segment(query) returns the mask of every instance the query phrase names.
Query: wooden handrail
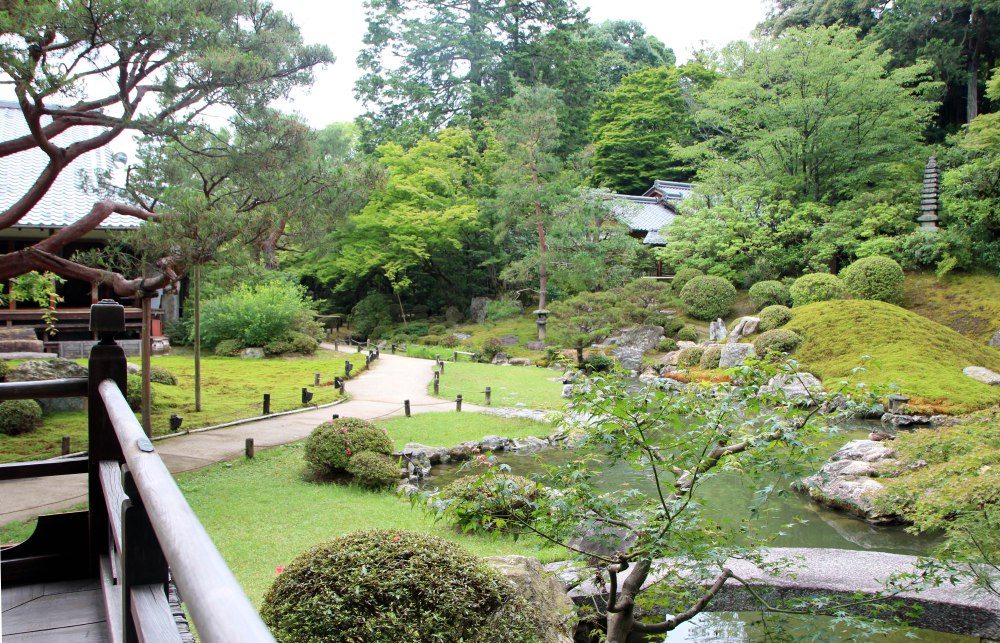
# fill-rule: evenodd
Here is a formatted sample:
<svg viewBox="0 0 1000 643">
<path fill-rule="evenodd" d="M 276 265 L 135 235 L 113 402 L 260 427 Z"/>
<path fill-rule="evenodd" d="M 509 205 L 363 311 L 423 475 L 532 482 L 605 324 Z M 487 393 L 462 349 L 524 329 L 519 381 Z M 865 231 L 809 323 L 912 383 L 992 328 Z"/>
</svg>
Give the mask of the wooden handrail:
<svg viewBox="0 0 1000 643">
<path fill-rule="evenodd" d="M 74 397 L 85 397 L 88 393 L 88 378 L 80 378 L 69 378 L 50 380 L 23 382 L 8 382 L 0 383 L 0 400 L 51 398 Z"/>
<path fill-rule="evenodd" d="M 85 455 L 76 457 L 64 458 L 32 462 L 20 462 L 0 464 L 0 481 L 60 475 L 84 474 L 88 472 L 88 459 Z"/>
<path fill-rule="evenodd" d="M 112 379 L 105 379 L 97 387 L 119 443 L 126 463 L 175 582 L 184 600 L 200 639 L 208 643 L 275 641 L 179 489 L 169 471 L 146 436 L 118 386 Z"/>
</svg>

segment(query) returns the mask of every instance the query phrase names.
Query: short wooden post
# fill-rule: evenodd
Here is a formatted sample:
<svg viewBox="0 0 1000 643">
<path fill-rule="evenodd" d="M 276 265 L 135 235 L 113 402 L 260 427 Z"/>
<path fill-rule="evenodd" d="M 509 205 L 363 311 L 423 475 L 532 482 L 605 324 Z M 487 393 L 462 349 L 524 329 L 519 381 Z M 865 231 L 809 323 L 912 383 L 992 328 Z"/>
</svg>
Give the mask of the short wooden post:
<svg viewBox="0 0 1000 643">
<path fill-rule="evenodd" d="M 339 388 L 342 395 L 346 393 L 346 380 L 342 380 L 341 379 Z"/>
<path fill-rule="evenodd" d="M 70 436 L 63 436 L 61 439 L 61 454 L 66 455 L 70 453 L 70 440 L 71 440 Z"/>
<path fill-rule="evenodd" d="M 440 373 L 439 371 L 434 371 L 433 390 L 434 394 L 439 394 Z"/>
<path fill-rule="evenodd" d="M 489 406 L 490 404 L 491 406 L 491 387 L 486 386 L 484 391 L 485 395 L 485 405 Z"/>
<path fill-rule="evenodd" d="M 392 345 L 391 343 L 391 352 L 394 356 L 396 354 L 397 346 L 394 342 Z"/>
<path fill-rule="evenodd" d="M 463 399 L 461 394 L 458 394 L 456 398 L 456 410 L 457 412 L 461 412 L 462 408 L 462 403 Z"/>
<path fill-rule="evenodd" d="M 445 367 L 445 363 L 442 359 L 438 361 L 439 372 L 443 374 Z"/>
<path fill-rule="evenodd" d="M 453 351 L 453 361 L 456 362 L 458 361 L 458 356 L 459 354 L 457 350 Z"/>
<path fill-rule="evenodd" d="M 318 387 L 319 385 L 320 387 L 320 381 L 321 377 L 320 373 L 315 373 L 314 376 L 314 386 Z"/>
<path fill-rule="evenodd" d="M 246 438 L 245 443 L 245 450 L 246 458 L 250 459 L 254 458 L 255 453 L 254 438 Z"/>
<path fill-rule="evenodd" d="M 349 377 L 353 366 L 350 360 L 345 360 L 345 377 Z"/>
<path fill-rule="evenodd" d="M 404 400 L 404 413 L 406 417 L 410 417 L 411 415 L 411 411 L 410 400 Z"/>
<path fill-rule="evenodd" d="M 335 338 L 334 337 L 334 342 L 335 352 L 339 352 L 339 339 Z"/>
<path fill-rule="evenodd" d="M 265 415 L 269 415 L 271 412 L 271 397 L 269 393 L 263 393 L 262 414 Z"/>
<path fill-rule="evenodd" d="M 313 393 L 309 391 L 305 386 L 301 390 L 301 401 L 302 405 L 308 404 L 313 398 Z"/>
<path fill-rule="evenodd" d="M 357 349 L 357 353 L 361 353 L 361 346 L 363 346 L 359 343 L 356 345 Z"/>
</svg>

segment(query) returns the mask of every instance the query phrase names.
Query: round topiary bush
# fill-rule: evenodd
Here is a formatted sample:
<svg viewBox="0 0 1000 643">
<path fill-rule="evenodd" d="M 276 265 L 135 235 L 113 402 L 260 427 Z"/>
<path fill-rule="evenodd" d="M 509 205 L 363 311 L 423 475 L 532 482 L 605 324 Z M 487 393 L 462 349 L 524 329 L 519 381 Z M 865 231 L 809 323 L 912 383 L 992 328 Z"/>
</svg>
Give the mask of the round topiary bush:
<svg viewBox="0 0 1000 643">
<path fill-rule="evenodd" d="M 836 276 L 826 273 L 814 273 L 804 275 L 796 280 L 789 289 L 794 307 L 816 302 L 840 299 L 844 297 L 846 289 L 842 281 Z"/>
<path fill-rule="evenodd" d="M 240 355 L 239 354 L 245 346 L 243 345 L 242 341 L 233 339 L 221 340 L 215 347 L 214 350 L 215 355 L 233 357 Z"/>
<path fill-rule="evenodd" d="M 125 393 L 125 397 L 128 404 L 132 410 L 137 411 L 141 409 L 142 397 L 142 377 L 138 374 L 129 374 L 127 377 L 127 389 Z M 151 386 L 150 393 L 150 406 L 152 407 L 155 403 L 155 391 Z"/>
<path fill-rule="evenodd" d="M 659 352 L 671 352 L 677 350 L 678 346 L 675 340 L 668 337 L 664 337 L 657 343 L 656 350 Z"/>
<path fill-rule="evenodd" d="M 675 338 L 679 341 L 688 341 L 697 342 L 699 338 L 698 332 L 696 327 L 692 325 L 685 325 L 677 333 Z"/>
<path fill-rule="evenodd" d="M 353 481 L 363 487 L 378 490 L 389 488 L 397 483 L 400 477 L 400 466 L 390 457 L 381 453 L 363 451 L 352 455 L 346 466 L 347 472 L 353 476 Z"/>
<path fill-rule="evenodd" d="M 787 306 L 781 305 L 772 305 L 764 308 L 758 315 L 760 321 L 758 327 L 760 332 L 770 331 L 785 325 L 792 319 L 792 312 Z"/>
<path fill-rule="evenodd" d="M 348 464 L 354 454 L 366 451 L 386 455 L 392 453 L 393 443 L 386 431 L 365 420 L 353 418 L 339 418 L 316 427 L 306 440 L 304 447 L 304 458 L 315 473 L 324 476 L 347 471 Z"/>
<path fill-rule="evenodd" d="M 722 345 L 710 345 L 705 348 L 699 361 L 698 366 L 702 369 L 714 369 L 719 367 L 722 349 Z"/>
<path fill-rule="evenodd" d="M 519 521 L 527 521 L 531 515 L 532 505 L 542 491 L 542 486 L 529 479 L 511 474 L 498 474 L 491 477 L 466 476 L 458 479 L 443 488 L 436 499 L 439 503 L 440 513 L 463 530 L 491 531 Z"/>
<path fill-rule="evenodd" d="M 491 337 L 484 340 L 479 351 L 485 361 L 491 362 L 497 354 L 503 352 L 505 348 L 503 343 L 499 338 Z"/>
<path fill-rule="evenodd" d="M 775 329 L 764 332 L 755 339 L 754 346 L 757 355 L 764 357 L 769 353 L 781 354 L 794 352 L 802 343 L 802 337 L 793 331 L 785 329 Z"/>
<path fill-rule="evenodd" d="M 150 369 L 150 378 L 151 382 L 167 385 L 177 385 L 178 381 L 175 375 L 167 369 L 163 367 L 153 365 Z"/>
<path fill-rule="evenodd" d="M 42 410 L 40 406 L 35 400 L 26 399 L 24 400 L 9 400 L 0 402 L 0 434 L 11 435 L 16 435 L 32 431 L 42 424 Z"/>
<path fill-rule="evenodd" d="M 790 300 L 790 296 L 788 288 L 779 281 L 768 280 L 758 282 L 751 286 L 748 292 L 749 299 L 753 305 L 755 310 L 761 310 L 768 306 L 775 305 L 779 305 L 786 306 Z"/>
<path fill-rule="evenodd" d="M 679 293 L 690 280 L 696 277 L 703 276 L 704 274 L 701 270 L 694 268 L 683 268 L 676 273 L 671 283 L 672 291 L 675 293 Z"/>
<path fill-rule="evenodd" d="M 891 258 L 876 255 L 860 259 L 851 264 L 841 271 L 840 276 L 849 292 L 854 296 L 861 299 L 878 300 L 896 304 L 902 303 L 904 274 L 900 265 Z"/>
<path fill-rule="evenodd" d="M 704 348 L 700 346 L 693 346 L 681 350 L 678 356 L 678 366 L 688 368 L 697 366 L 699 364 L 704 352 Z"/>
<path fill-rule="evenodd" d="M 664 328 L 664 335 L 670 337 L 676 336 L 679 331 L 684 327 L 684 323 L 681 319 L 658 313 L 652 316 L 651 315 L 649 322 L 654 325 L 658 325 Z"/>
<path fill-rule="evenodd" d="M 713 276 L 697 276 L 690 280 L 682 289 L 680 296 L 690 315 L 698 319 L 710 320 L 722 317 L 729 313 L 737 298 L 737 292 L 734 286 L 724 278 Z"/>
<path fill-rule="evenodd" d="M 371 530 L 351 533 L 315 547 L 300 555 L 276 578 L 264 598 L 260 614 L 277 639 L 285 643 L 384 641 L 501 641 L 517 643 L 535 640 L 535 610 L 500 573 L 459 546 L 438 537 L 399 530 Z"/>
</svg>

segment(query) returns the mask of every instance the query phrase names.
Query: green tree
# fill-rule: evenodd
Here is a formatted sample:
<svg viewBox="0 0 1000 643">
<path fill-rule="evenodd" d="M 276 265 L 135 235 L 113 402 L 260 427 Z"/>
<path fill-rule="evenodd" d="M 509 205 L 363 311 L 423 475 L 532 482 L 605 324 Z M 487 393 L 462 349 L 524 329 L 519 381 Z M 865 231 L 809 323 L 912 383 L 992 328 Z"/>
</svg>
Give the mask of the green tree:
<svg viewBox="0 0 1000 643">
<path fill-rule="evenodd" d="M 642 193 L 656 179 L 684 180 L 690 177 L 690 171 L 679 157 L 678 149 L 689 142 L 691 130 L 690 114 L 682 91 L 680 74 L 676 68 L 660 67 L 638 71 L 626 77 L 600 104 L 594 112 L 591 123 L 594 148 L 592 162 L 593 180 L 597 185 L 628 194 Z"/>
<path fill-rule="evenodd" d="M 605 292 L 583 292 L 567 299 L 556 302 L 553 306 L 553 316 L 557 322 L 555 339 L 563 345 L 575 349 L 577 356 L 577 363 L 582 364 L 584 359 L 584 349 L 592 343 L 606 336 L 622 318 L 621 311 L 616 307 L 621 300 L 615 293 Z"/>
</svg>

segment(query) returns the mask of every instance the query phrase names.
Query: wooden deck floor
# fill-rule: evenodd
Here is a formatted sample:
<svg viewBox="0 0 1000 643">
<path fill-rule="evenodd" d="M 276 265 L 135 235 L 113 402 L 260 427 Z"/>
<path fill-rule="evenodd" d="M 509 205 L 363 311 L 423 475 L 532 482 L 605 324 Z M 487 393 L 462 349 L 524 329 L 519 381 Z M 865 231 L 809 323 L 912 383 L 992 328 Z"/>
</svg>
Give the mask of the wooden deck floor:
<svg viewBox="0 0 1000 643">
<path fill-rule="evenodd" d="M 6 587 L 0 592 L 0 604 L 2 608 L 2 643 L 75 643 L 80 641 L 103 643 L 109 641 L 103 608 L 103 600 L 97 578 Z"/>
</svg>

